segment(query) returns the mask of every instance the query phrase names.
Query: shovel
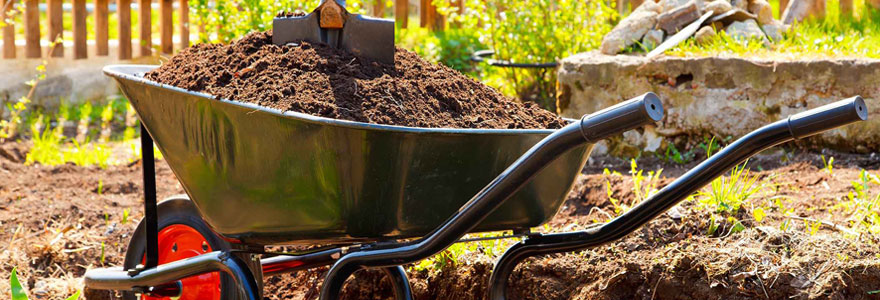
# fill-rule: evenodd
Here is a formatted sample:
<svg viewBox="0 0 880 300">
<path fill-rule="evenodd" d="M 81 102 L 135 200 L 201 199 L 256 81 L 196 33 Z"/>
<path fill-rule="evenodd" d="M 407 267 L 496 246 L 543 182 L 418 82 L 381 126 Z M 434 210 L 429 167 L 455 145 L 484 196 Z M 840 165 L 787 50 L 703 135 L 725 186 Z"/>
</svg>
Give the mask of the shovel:
<svg viewBox="0 0 880 300">
<path fill-rule="evenodd" d="M 314 43 L 321 42 L 336 48 L 347 50 L 357 56 L 367 58 L 387 64 L 393 64 L 395 51 L 394 42 L 394 20 L 374 18 L 350 13 L 346 10 L 344 0 L 322 0 L 321 4 L 309 14 L 302 16 L 293 16 L 282 14 L 273 19 L 273 43 L 277 45 L 284 45 L 301 41 L 306 41 Z"/>
</svg>

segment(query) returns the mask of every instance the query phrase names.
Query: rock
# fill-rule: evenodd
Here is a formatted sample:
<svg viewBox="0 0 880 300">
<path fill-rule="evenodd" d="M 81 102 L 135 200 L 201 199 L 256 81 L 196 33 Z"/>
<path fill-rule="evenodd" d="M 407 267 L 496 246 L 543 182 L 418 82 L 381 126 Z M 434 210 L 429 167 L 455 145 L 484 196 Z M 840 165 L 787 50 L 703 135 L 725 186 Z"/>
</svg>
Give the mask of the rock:
<svg viewBox="0 0 880 300">
<path fill-rule="evenodd" d="M 684 27 L 701 17 L 701 14 L 697 5 L 693 0 L 686 5 L 681 6 L 669 11 L 666 11 L 657 17 L 657 27 L 664 30 L 667 34 L 671 35 L 676 33 Z"/>
<path fill-rule="evenodd" d="M 771 40 L 775 42 L 781 40 L 783 37 L 783 33 L 786 29 L 786 25 L 782 24 L 782 22 L 774 19 L 772 23 L 760 25 L 764 32 Z"/>
<path fill-rule="evenodd" d="M 691 1 L 689 0 L 660 0 L 658 4 L 662 8 L 662 12 L 668 12 L 685 5 L 689 3 Z"/>
<path fill-rule="evenodd" d="M 716 15 L 720 15 L 725 13 L 729 11 L 733 8 L 731 4 L 726 0 L 716 0 L 708 3 L 705 7 L 705 11 L 712 11 Z"/>
<path fill-rule="evenodd" d="M 608 55 L 613 55 L 618 53 L 625 48 L 630 46 L 641 39 L 649 29 L 653 27 L 656 21 L 658 13 L 646 9 L 635 11 L 627 17 L 620 21 L 620 23 L 605 36 L 600 47 L 601 53 Z M 640 8 L 645 6 L 643 4 Z"/>
<path fill-rule="evenodd" d="M 819 15 L 824 15 L 824 5 L 817 5 L 818 1 L 798 0 L 790 0 L 790 1 L 782 16 L 782 20 L 784 24 L 788 25 L 796 22 L 800 22 L 812 15 L 818 16 Z"/>
<path fill-rule="evenodd" d="M 699 29 L 695 35 L 695 40 L 697 44 L 703 44 L 707 43 L 713 39 L 716 36 L 716 32 L 714 28 L 710 26 L 705 26 L 700 29 L 700 31 Z"/>
<path fill-rule="evenodd" d="M 748 11 L 756 15 L 758 23 L 762 25 L 768 24 L 772 23 L 773 19 L 773 14 L 771 5 L 765 0 L 753 0 L 748 6 Z"/>
<path fill-rule="evenodd" d="M 738 21 L 734 22 L 727 26 L 726 31 L 729 35 L 735 39 L 739 40 L 752 39 L 762 39 L 766 41 L 765 35 L 756 21 L 751 19 L 744 21 Z"/>
<path fill-rule="evenodd" d="M 731 3 L 733 7 L 738 8 L 745 11 L 746 10 L 748 9 L 749 0 L 731 0 Z"/>
<path fill-rule="evenodd" d="M 645 1 L 633 11 L 633 14 L 637 12 L 653 12 L 658 14 L 662 13 L 662 7 L 657 3 L 653 1 Z"/>
<path fill-rule="evenodd" d="M 663 30 L 653 29 L 648 31 L 642 39 L 641 43 L 644 48 L 648 51 L 655 48 L 663 42 L 664 36 Z"/>
</svg>

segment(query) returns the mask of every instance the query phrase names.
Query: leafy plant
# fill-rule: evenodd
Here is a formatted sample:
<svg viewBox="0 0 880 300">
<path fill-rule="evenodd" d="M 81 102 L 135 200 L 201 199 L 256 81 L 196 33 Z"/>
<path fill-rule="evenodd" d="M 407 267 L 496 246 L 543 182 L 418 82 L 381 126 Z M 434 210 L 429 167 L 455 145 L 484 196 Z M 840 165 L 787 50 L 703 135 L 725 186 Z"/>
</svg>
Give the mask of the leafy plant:
<svg viewBox="0 0 880 300">
<path fill-rule="evenodd" d="M 867 233 L 873 236 L 880 235 L 880 193 L 872 196 L 869 194 L 871 185 L 880 185 L 880 177 L 861 169 L 857 180 L 851 182 L 853 190 L 847 195 L 847 201 L 838 204 L 832 209 L 842 209 L 850 216 L 846 219 L 852 231 L 862 233 Z"/>
<path fill-rule="evenodd" d="M 481 42 L 495 51 L 494 59 L 523 63 L 554 62 L 573 54 L 597 48 L 605 34 L 611 30 L 613 21 L 618 17 L 617 12 L 603 1 L 554 0 L 493 0 L 489 1 L 473 0 L 463 0 L 465 8 L 464 13 L 460 13 L 457 7 L 451 7 L 447 0 L 433 0 L 434 4 L 450 23 L 458 23 L 461 27 L 475 32 Z M 517 95 L 522 99 L 535 101 L 545 108 L 555 111 L 555 96 L 556 72 L 551 69 L 528 69 L 484 67 L 484 81 L 509 95 Z"/>
<path fill-rule="evenodd" d="M 87 142 L 89 125 L 91 120 L 91 115 L 93 107 L 89 101 L 80 106 L 79 111 L 79 120 L 77 126 L 77 134 L 75 138 L 75 141 L 82 144 Z"/>
<path fill-rule="evenodd" d="M 644 170 L 640 170 L 635 159 L 631 159 L 631 168 L 629 172 L 632 183 L 632 191 L 634 195 L 634 199 L 631 205 L 623 204 L 619 199 L 612 197 L 613 193 L 610 181 L 606 180 L 606 191 L 610 201 L 614 207 L 615 214 L 620 215 L 627 211 L 633 206 L 649 198 L 658 191 L 659 180 L 663 170 L 648 171 L 646 176 Z M 615 176 L 622 176 L 617 172 L 611 172 L 607 168 L 602 172 L 606 175 Z"/>
<path fill-rule="evenodd" d="M 114 115 L 114 101 L 110 99 L 110 102 L 105 105 L 101 111 L 101 120 L 99 140 L 100 143 L 105 143 L 109 141 L 111 133 L 111 128 L 110 124 L 113 119 Z"/>
<path fill-rule="evenodd" d="M 61 149 L 61 143 L 62 137 L 58 135 L 56 131 L 46 129 L 41 131 L 40 129 L 42 121 L 37 121 L 31 125 L 32 137 L 32 142 L 33 144 L 30 150 L 26 155 L 26 159 L 25 164 L 28 165 L 35 163 L 51 166 L 62 164 L 66 161 Z M 42 115 L 38 118 L 42 120 Z"/>
<path fill-rule="evenodd" d="M 17 268 L 14 267 L 11 272 L 10 278 L 11 296 L 11 300 L 29 300 L 28 296 L 20 282 L 18 278 L 17 272 Z M 76 300 L 80 298 L 81 291 L 79 290 L 72 295 L 65 300 Z"/>
</svg>

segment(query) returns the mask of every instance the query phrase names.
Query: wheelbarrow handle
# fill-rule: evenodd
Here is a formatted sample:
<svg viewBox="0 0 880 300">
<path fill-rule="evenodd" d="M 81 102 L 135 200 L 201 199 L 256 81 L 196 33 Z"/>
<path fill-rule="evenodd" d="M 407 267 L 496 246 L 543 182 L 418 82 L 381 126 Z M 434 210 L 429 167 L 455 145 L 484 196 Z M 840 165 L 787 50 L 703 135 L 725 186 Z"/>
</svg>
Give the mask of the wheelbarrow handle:
<svg viewBox="0 0 880 300">
<path fill-rule="evenodd" d="M 800 113 L 767 125 L 749 133 L 707 159 L 628 211 L 605 224 L 582 231 L 547 234 L 535 234 L 509 248 L 497 261 L 490 277 L 489 300 L 506 300 L 506 290 L 509 275 L 520 261 L 532 256 L 583 250 L 614 241 L 628 235 L 692 194 L 731 168 L 741 163 L 751 156 L 775 145 L 816 134 L 842 126 L 867 119 L 867 108 L 862 98 L 857 96 Z"/>
<path fill-rule="evenodd" d="M 631 129 L 655 122 L 660 121 L 664 115 L 663 105 L 658 96 L 653 93 L 647 93 L 635 98 L 620 103 L 591 114 L 583 116 L 580 121 L 581 132 L 585 140 L 590 143 L 594 143 L 611 135 L 621 132 L 621 128 Z"/>
<path fill-rule="evenodd" d="M 338 260 L 327 273 L 321 291 L 321 300 L 337 300 L 345 280 L 355 271 L 365 267 L 387 267 L 412 263 L 429 257 L 445 249 L 469 232 L 556 158 L 574 148 L 589 142 L 593 142 L 637 127 L 655 122 L 663 116 L 662 104 L 656 95 L 648 93 L 601 111 L 585 116 L 578 122 L 574 122 L 554 132 L 537 143 L 466 203 L 458 211 L 427 235 L 417 240 L 380 249 L 366 249 L 349 253 Z"/>
<path fill-rule="evenodd" d="M 868 112 L 867 107 L 861 96 L 856 96 L 843 100 L 839 101 L 806 111 L 792 115 L 788 119 L 789 128 L 794 139 L 800 139 L 823 132 L 824 131 L 858 121 L 867 120 Z"/>
</svg>

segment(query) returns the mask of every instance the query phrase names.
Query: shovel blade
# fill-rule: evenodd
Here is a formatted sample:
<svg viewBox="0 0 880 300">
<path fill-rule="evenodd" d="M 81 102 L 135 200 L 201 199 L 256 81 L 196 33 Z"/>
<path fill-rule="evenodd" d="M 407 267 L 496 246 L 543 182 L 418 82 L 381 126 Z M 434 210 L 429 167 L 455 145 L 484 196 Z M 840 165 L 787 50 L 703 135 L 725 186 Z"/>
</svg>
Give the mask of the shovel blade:
<svg viewBox="0 0 880 300">
<path fill-rule="evenodd" d="M 395 51 L 394 40 L 394 21 L 390 20 L 374 18 L 352 14 L 346 19 L 344 27 L 340 30 L 334 29 L 321 29 L 317 13 L 312 13 L 304 16 L 290 17 L 276 17 L 273 21 L 273 43 L 277 45 L 283 45 L 294 42 L 305 41 L 316 43 L 321 42 L 347 50 L 357 56 L 374 60 L 387 64 L 393 64 Z"/>
<path fill-rule="evenodd" d="M 357 56 L 369 58 L 387 64 L 394 64 L 395 43 L 394 30 L 395 30 L 394 21 L 384 19 L 372 18 L 360 15 L 350 15 L 346 22 L 342 32 L 340 46 Z"/>
</svg>

